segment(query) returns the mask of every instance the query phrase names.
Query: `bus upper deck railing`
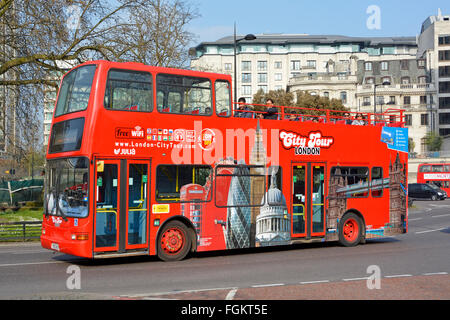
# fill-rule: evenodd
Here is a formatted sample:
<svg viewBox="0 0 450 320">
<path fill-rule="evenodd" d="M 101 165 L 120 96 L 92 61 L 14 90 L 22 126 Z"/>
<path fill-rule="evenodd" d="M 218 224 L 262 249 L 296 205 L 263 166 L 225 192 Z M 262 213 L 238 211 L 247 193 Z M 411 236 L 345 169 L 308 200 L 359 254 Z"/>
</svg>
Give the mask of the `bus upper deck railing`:
<svg viewBox="0 0 450 320">
<path fill-rule="evenodd" d="M 283 121 L 313 122 L 320 123 L 347 124 L 353 124 L 379 126 L 400 127 L 404 127 L 405 123 L 404 118 L 404 110 L 400 109 L 389 108 L 382 113 L 372 113 L 325 109 L 300 107 L 282 106 L 271 106 L 259 104 L 235 103 L 236 107 L 233 111 L 234 117 L 269 119 Z M 257 109 L 266 109 L 264 112 Z M 355 122 L 355 120 L 360 120 L 360 122 Z"/>
</svg>

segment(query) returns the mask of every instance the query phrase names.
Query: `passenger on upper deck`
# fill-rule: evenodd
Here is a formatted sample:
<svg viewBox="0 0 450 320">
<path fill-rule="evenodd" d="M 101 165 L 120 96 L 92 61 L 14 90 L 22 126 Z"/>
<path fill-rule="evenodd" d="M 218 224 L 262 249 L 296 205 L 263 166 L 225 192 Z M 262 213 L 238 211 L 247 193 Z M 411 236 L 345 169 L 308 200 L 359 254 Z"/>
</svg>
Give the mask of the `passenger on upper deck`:
<svg viewBox="0 0 450 320">
<path fill-rule="evenodd" d="M 273 100 L 269 98 L 268 100 L 267 98 L 266 104 L 268 107 L 268 108 L 265 115 L 264 113 L 264 119 L 268 119 L 277 120 L 278 118 L 278 110 L 277 108 L 273 106 Z"/>
<path fill-rule="evenodd" d="M 363 119 L 363 115 L 359 113 L 356 115 L 356 119 L 352 122 L 352 125 L 365 125 L 365 121 Z"/>
<path fill-rule="evenodd" d="M 237 108 L 235 111 L 235 117 L 247 118 L 251 118 L 253 117 L 253 113 L 251 108 L 245 105 L 246 101 L 245 98 L 241 97 L 240 99 L 239 97 Z"/>
<path fill-rule="evenodd" d="M 345 122 L 345 124 L 349 124 L 348 125 L 352 124 L 352 122 L 350 114 L 351 113 L 345 112 L 344 116 Z"/>
</svg>

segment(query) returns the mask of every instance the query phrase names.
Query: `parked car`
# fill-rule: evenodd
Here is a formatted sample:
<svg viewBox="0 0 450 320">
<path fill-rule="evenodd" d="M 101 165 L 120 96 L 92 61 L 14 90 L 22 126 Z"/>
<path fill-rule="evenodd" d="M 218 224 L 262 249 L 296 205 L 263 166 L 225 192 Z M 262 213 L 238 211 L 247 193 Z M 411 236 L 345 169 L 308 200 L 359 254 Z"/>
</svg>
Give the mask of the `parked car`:
<svg viewBox="0 0 450 320">
<path fill-rule="evenodd" d="M 432 187 L 428 184 L 417 183 L 413 183 L 408 185 L 408 194 L 409 198 L 411 198 L 415 200 L 423 199 L 438 200 L 443 200 L 446 198 L 446 194 L 441 190 L 437 190 Z"/>
<path fill-rule="evenodd" d="M 447 192 L 443 190 L 438 186 L 432 183 L 428 183 L 428 185 L 437 191 L 443 193 L 444 195 L 444 199 L 448 198 L 448 196 Z"/>
</svg>

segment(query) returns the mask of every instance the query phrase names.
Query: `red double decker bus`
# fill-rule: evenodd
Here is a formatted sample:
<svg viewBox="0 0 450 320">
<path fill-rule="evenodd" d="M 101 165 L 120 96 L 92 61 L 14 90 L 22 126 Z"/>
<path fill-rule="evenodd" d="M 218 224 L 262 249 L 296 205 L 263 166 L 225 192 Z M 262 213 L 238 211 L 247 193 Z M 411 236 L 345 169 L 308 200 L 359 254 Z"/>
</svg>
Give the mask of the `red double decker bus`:
<svg viewBox="0 0 450 320">
<path fill-rule="evenodd" d="M 43 247 L 81 257 L 96 258 L 136 255 L 157 255 L 164 260 L 180 260 L 190 252 L 280 245 L 317 241 L 337 241 L 346 246 L 358 245 L 368 239 L 407 232 L 407 168 L 408 132 L 403 126 L 403 111 L 390 109 L 383 114 L 354 114 L 364 125 L 351 125 L 344 112 L 279 106 L 270 113 L 247 108 L 248 117 L 232 103 L 230 76 L 218 74 L 147 66 L 139 63 L 118 63 L 103 61 L 92 61 L 77 66 L 63 77 L 57 99 L 47 153 L 44 214 L 41 241 Z"/>
<path fill-rule="evenodd" d="M 418 165 L 418 169 L 417 178 L 417 183 L 422 183 L 433 184 L 445 191 L 449 194 L 450 192 L 450 163 L 426 163 Z"/>
</svg>

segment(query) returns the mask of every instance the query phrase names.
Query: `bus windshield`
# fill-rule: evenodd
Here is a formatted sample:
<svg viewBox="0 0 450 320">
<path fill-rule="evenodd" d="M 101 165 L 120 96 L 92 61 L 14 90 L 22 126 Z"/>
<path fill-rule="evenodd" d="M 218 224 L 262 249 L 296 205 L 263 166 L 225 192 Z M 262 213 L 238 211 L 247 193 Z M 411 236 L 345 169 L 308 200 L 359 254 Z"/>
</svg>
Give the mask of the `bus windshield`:
<svg viewBox="0 0 450 320">
<path fill-rule="evenodd" d="M 55 113 L 55 117 L 78 111 L 86 110 L 88 105 L 91 89 L 96 68 L 96 65 L 87 65 L 74 69 L 64 77 L 59 94 Z"/>
<path fill-rule="evenodd" d="M 64 159 L 52 160 L 48 161 L 46 173 L 45 200 L 45 214 L 66 217 L 77 217 L 82 218 L 88 216 L 88 158 L 68 158 Z"/>
</svg>

